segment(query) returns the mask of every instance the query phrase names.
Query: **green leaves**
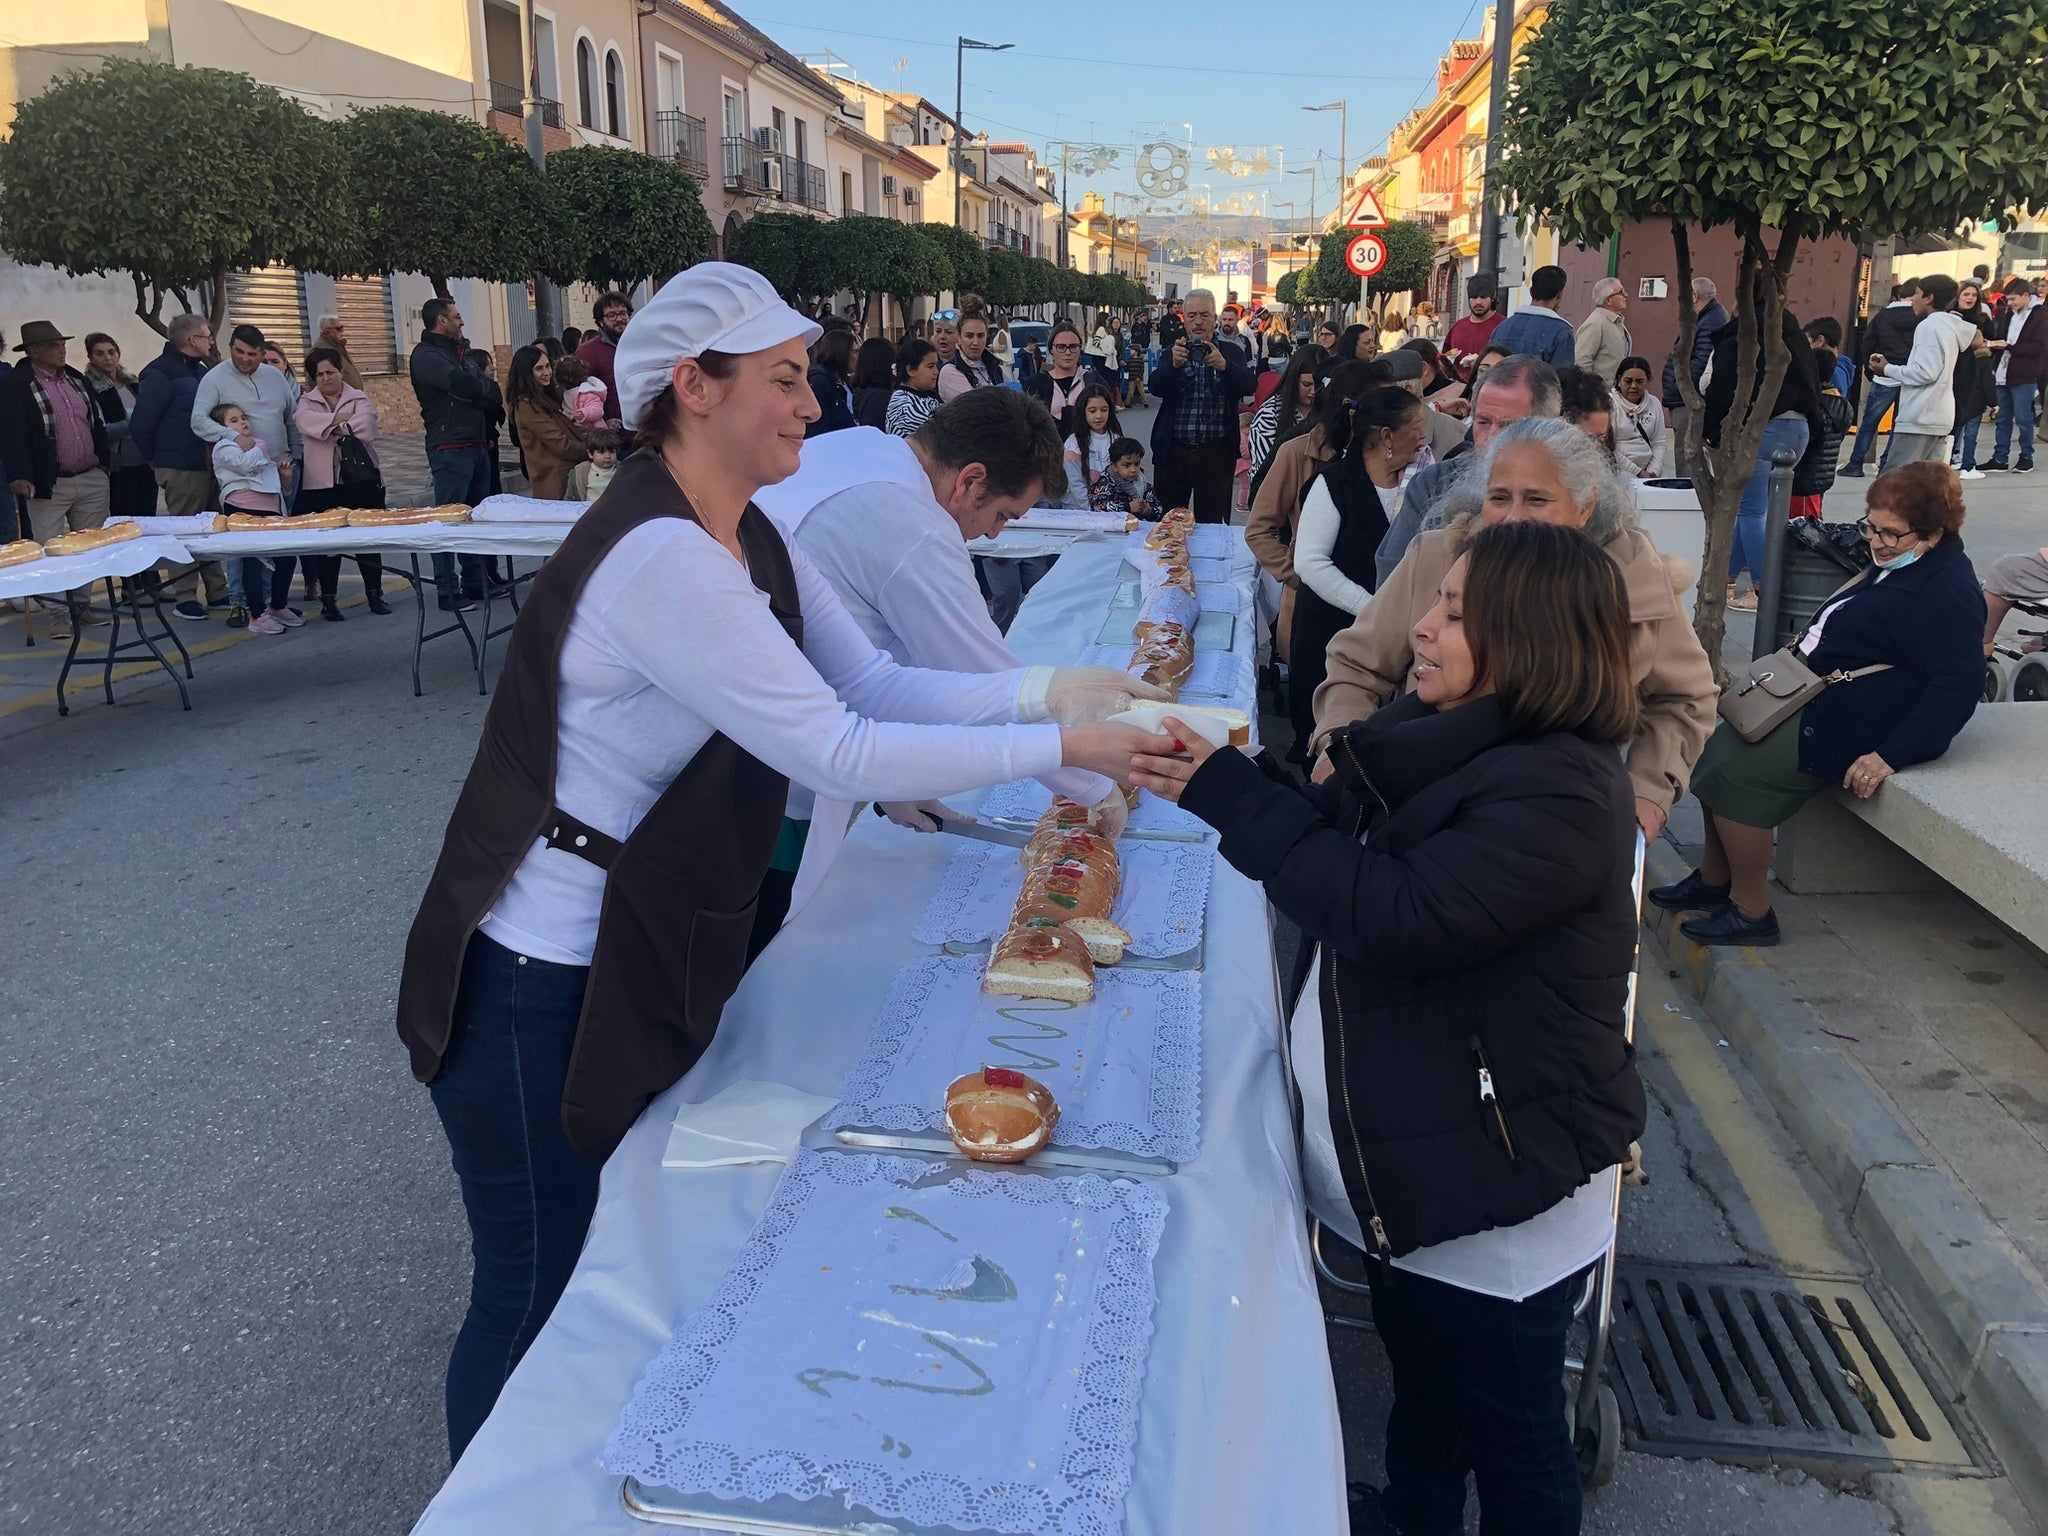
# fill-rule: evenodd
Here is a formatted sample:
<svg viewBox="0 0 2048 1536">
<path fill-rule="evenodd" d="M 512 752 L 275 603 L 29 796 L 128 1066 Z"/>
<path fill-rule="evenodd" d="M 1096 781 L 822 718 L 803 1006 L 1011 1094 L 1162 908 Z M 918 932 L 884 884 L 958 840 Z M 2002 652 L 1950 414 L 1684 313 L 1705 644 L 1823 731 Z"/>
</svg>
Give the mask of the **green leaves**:
<svg viewBox="0 0 2048 1536">
<path fill-rule="evenodd" d="M 338 125 L 356 211 L 351 225 L 338 229 L 324 269 L 365 274 L 416 271 L 440 281 L 456 276 L 515 283 L 551 269 L 556 230 L 538 169 L 524 150 L 481 122 L 403 105 L 357 111 Z"/>
<path fill-rule="evenodd" d="M 660 281 L 710 256 L 713 234 L 696 179 L 668 161 L 620 148 L 592 146 L 571 149 L 548 156 L 546 171 L 547 225 L 553 236 L 545 270 L 557 282 L 585 281 L 601 289 L 628 289 L 641 280 Z"/>
<path fill-rule="evenodd" d="M 1778 227 L 1795 220 L 1814 233 L 1892 234 L 1938 231 L 2044 200 L 2048 168 L 2037 151 L 2040 82 L 2048 65 L 2048 0 L 1938 0 L 1905 10 L 1859 0 L 1574 0 L 1556 5 L 1519 62 L 1503 124 L 1502 178 L 1524 216 L 1544 216 L 1567 239 L 1598 243 L 1623 224 L 1673 214 L 1711 227 L 1751 215 Z"/>
<path fill-rule="evenodd" d="M 80 273 L 130 270 L 151 290 L 159 310 L 165 292 L 192 288 L 234 267 L 311 262 L 349 222 L 346 171 L 333 126 L 247 76 L 144 60 L 112 59 L 92 75 L 70 74 L 20 105 L 10 138 L 0 142 L 0 239 L 16 259 Z"/>
</svg>

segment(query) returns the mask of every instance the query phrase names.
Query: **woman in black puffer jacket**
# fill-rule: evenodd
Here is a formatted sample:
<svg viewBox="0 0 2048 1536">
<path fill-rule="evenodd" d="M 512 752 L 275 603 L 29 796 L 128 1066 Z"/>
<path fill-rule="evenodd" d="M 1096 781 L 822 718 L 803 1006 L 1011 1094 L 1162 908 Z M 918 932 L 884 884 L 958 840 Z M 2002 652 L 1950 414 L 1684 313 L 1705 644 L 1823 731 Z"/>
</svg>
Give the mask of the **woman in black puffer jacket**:
<svg viewBox="0 0 2048 1536">
<path fill-rule="evenodd" d="M 1369 1253 L 1375 1317 L 1395 1380 L 1381 1509 L 1393 1529 L 1422 1535 L 1462 1530 L 1468 1472 L 1476 1477 L 1485 1529 L 1554 1536 L 1579 1530 L 1579 1485 L 1562 1388 L 1565 1339 L 1580 1278 L 1613 1240 L 1617 1169 L 1644 1125 L 1645 1100 L 1623 1024 L 1638 921 L 1630 884 L 1637 833 L 1632 790 L 1618 751 L 1635 729 L 1627 600 L 1618 567 L 1579 531 L 1525 520 L 1483 530 L 1444 579 L 1438 604 L 1416 626 L 1417 690 L 1331 739 L 1332 781 L 1302 788 L 1268 757 L 1208 748 L 1169 718 L 1191 759 L 1137 758 L 1133 777 L 1221 830 L 1221 852 L 1318 945 L 1317 985 L 1304 992 L 1293 1022 L 1310 1209 Z"/>
</svg>

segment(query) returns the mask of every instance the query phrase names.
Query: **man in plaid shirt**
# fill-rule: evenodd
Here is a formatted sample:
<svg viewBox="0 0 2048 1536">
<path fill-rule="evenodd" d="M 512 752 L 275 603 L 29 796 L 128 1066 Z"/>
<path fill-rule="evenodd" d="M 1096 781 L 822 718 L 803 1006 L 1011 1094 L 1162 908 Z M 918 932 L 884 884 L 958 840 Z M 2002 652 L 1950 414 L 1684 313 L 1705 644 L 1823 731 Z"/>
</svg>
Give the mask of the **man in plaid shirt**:
<svg viewBox="0 0 2048 1536">
<path fill-rule="evenodd" d="M 1238 402 L 1257 387 L 1250 365 L 1239 345 L 1216 338 L 1217 312 L 1213 294 L 1197 289 L 1188 294 L 1181 307 L 1186 333 L 1166 351 L 1147 384 L 1159 403 L 1153 429 L 1152 444 L 1156 491 L 1164 507 L 1190 506 L 1198 522 L 1229 523 L 1232 509 L 1234 475 L 1239 449 Z"/>
</svg>

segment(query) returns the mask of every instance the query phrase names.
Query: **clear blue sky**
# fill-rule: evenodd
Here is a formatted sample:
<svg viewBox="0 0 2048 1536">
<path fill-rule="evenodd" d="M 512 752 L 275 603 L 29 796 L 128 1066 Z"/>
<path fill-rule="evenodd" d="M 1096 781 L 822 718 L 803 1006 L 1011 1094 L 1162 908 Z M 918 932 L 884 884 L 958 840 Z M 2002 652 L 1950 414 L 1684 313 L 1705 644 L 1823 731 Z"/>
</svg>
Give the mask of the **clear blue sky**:
<svg viewBox="0 0 2048 1536">
<path fill-rule="evenodd" d="M 795 53 L 834 52 L 880 87 L 902 85 L 952 112 L 956 34 L 1017 45 L 1010 53 L 967 53 L 964 115 L 969 129 L 1044 146 L 1049 139 L 1133 145 L 1164 138 L 1186 145 L 1191 123 L 1195 148 L 1189 181 L 1213 201 L 1270 193 L 1273 216 L 1307 215 L 1307 176 L 1279 174 L 1279 148 L 1290 171 L 1319 163 L 1317 212 L 1327 212 L 1336 187 L 1340 114 L 1301 112 L 1303 105 L 1348 100 L 1348 151 L 1353 162 L 1384 149 L 1387 132 L 1429 93 L 1437 60 L 1455 36 L 1477 36 L 1483 0 L 1441 0 L 1435 4 L 1366 6 L 1334 0 L 1274 0 L 1250 6 L 1192 0 L 1166 7 L 1093 3 L 971 0 L 888 9 L 833 0 L 738 0 L 741 14 Z M 1240 161 L 1264 147 L 1273 166 L 1263 177 L 1218 174 L 1205 150 L 1233 146 Z M 1078 203 L 1081 189 L 1137 191 L 1134 155 L 1110 172 L 1071 180 L 1070 200 Z"/>
</svg>

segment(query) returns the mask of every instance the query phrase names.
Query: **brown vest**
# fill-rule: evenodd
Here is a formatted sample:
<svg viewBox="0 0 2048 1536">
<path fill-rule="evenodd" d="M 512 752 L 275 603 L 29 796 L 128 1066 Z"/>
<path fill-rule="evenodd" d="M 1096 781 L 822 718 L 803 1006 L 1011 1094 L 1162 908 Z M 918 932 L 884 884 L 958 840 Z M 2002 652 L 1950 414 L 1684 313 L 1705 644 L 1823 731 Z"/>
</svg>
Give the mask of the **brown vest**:
<svg viewBox="0 0 2048 1536">
<path fill-rule="evenodd" d="M 561 1120 L 570 1143 L 595 1161 L 606 1158 L 647 1103 L 681 1077 L 705 1051 L 744 969 L 756 898 L 780 828 L 788 780 L 718 733 L 701 748 L 631 832 L 610 863 L 588 983 L 563 1095 Z M 398 1003 L 398 1028 L 419 1081 L 432 1081 L 450 1047 L 455 1004 L 467 943 L 551 822 L 557 764 L 557 690 L 561 651 L 574 607 L 590 574 L 622 537 L 651 518 L 698 518 L 659 455 L 641 453 L 624 462 L 605 496 L 585 513 L 535 580 L 515 627 L 475 759 L 449 822 L 442 851 L 408 937 Z M 749 504 L 737 529 L 750 573 L 793 642 L 801 644 L 802 624 L 794 573 L 782 538 L 765 514 Z"/>
</svg>

